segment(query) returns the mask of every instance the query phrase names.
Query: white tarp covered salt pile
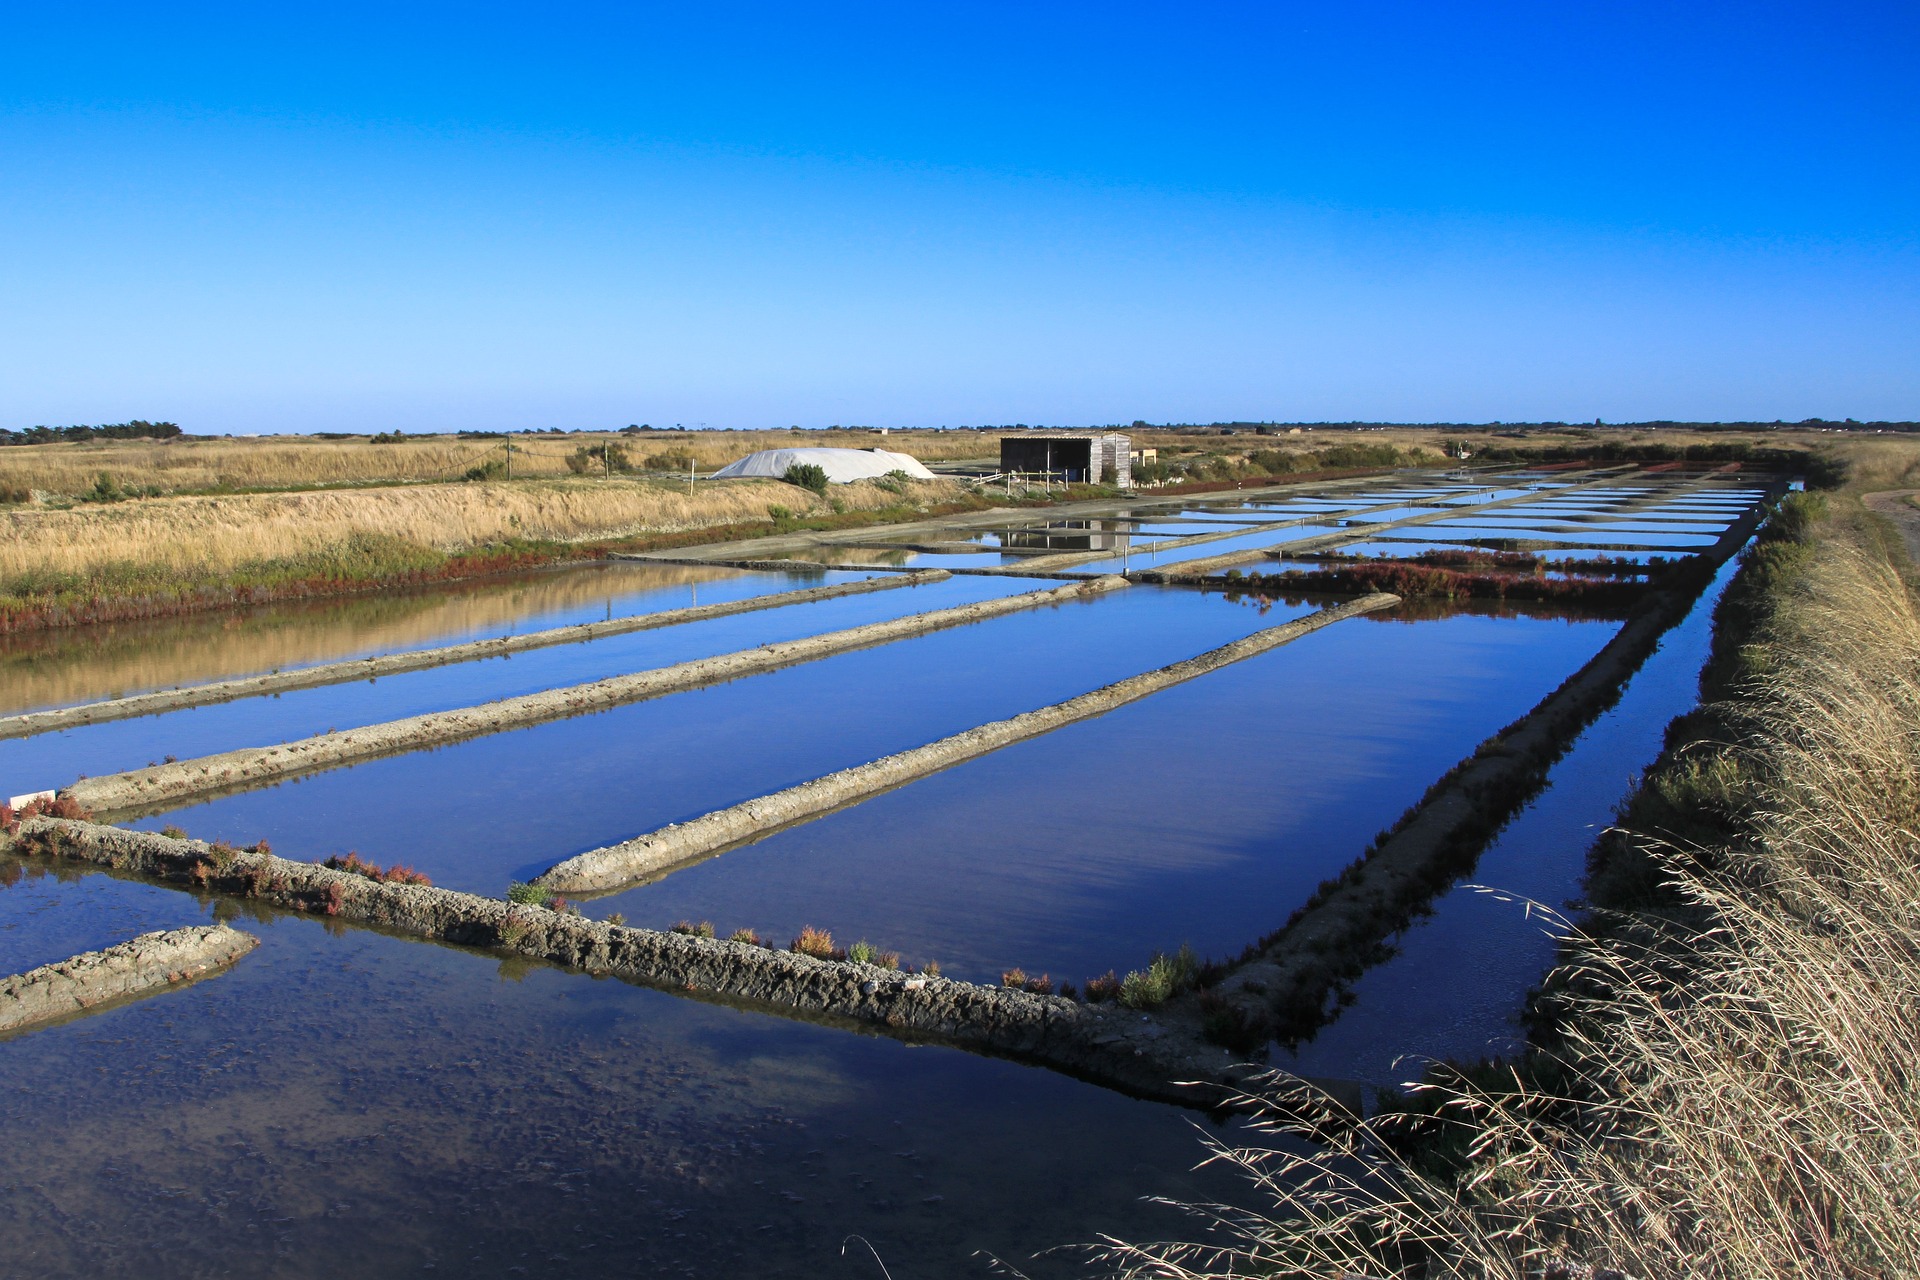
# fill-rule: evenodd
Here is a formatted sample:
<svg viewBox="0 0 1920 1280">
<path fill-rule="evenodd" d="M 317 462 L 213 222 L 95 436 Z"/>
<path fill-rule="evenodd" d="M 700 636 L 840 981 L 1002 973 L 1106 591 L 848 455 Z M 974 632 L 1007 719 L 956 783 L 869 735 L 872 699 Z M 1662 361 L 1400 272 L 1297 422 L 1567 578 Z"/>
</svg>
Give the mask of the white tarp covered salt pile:
<svg viewBox="0 0 1920 1280">
<path fill-rule="evenodd" d="M 791 466 L 812 464 L 822 467 L 830 483 L 845 483 L 882 477 L 897 471 L 913 478 L 932 479 L 934 474 L 912 456 L 883 450 L 828 448 L 785 448 L 757 451 L 714 472 L 712 478 L 765 477 L 781 478 Z"/>
</svg>

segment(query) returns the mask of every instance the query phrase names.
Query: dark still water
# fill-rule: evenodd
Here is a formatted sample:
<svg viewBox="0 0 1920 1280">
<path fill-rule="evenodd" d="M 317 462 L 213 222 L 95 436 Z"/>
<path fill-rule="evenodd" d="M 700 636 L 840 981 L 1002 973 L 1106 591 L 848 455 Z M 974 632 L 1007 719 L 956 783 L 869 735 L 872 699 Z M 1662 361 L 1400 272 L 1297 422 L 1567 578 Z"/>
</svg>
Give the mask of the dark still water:
<svg viewBox="0 0 1920 1280">
<path fill-rule="evenodd" d="M 570 1276 L 744 1273 L 865 1275 L 838 1256 L 849 1232 L 870 1238 L 897 1275 L 985 1276 L 982 1248 L 1013 1259 L 1109 1231 L 1169 1231 L 1179 1220 L 1137 1202 L 1143 1194 L 1218 1195 L 1234 1188 L 1187 1172 L 1199 1154 L 1189 1117 L 1036 1069 L 766 1016 L 356 930 L 332 934 L 311 918 L 242 923 L 264 942 L 228 974 L 140 1003 L 0 1043 L 0 1195 L 12 1224 L 0 1237 L 0 1274 L 11 1276 Z M 159 927 L 205 918 L 184 895 L 139 904 Z M 1038 1274 L 1071 1274 L 1061 1259 Z"/>
<path fill-rule="evenodd" d="M 895 1276 L 987 1276 L 989 1251 L 1040 1277 L 1085 1274 L 1074 1255 L 1031 1256 L 1105 1232 L 1159 1239 L 1194 1229 L 1141 1197 L 1239 1198 L 1242 1189 L 1198 1162 L 1197 1117 L 1021 1065 L 298 917 L 241 917 L 263 944 L 224 976 L 0 1042 L 1 1276 L 336 1276 L 879 1275 L 870 1257 L 840 1255 L 848 1235 L 866 1237 Z M 1530 708 L 1615 634 L 1617 621 L 1514 608 L 1454 611 L 1431 603 L 1336 625 L 1276 651 L 586 905 L 649 926 L 684 918 L 786 938 L 810 924 L 987 981 L 1012 965 L 1075 982 L 1186 942 L 1219 956 L 1275 926 L 1476 743 Z M 590 716 L 362 764 L 146 820 L 310 859 L 346 850 L 422 868 L 441 884 L 496 895 L 566 856 L 1189 657 L 1316 608 L 1140 586 L 1091 601 L 1022 613 Z M 86 773 L 400 715 L 1043 585 L 1014 578 L 956 581 L 495 662 L 0 744 L 0 779 Z M 1551 951 L 1512 912 L 1458 892 L 1446 896 L 1295 1064 L 1310 1073 L 1388 1082 L 1402 1053 L 1466 1054 L 1497 1046 Z M 1474 877 L 1556 901 L 1570 893 L 1588 838 L 1692 694 L 1711 600 L 1701 605 L 1484 858 Z M 808 581 L 723 572 L 696 582 L 639 582 L 617 599 L 553 575 L 537 608 L 425 607 L 364 631 L 321 610 L 308 637 L 282 617 L 271 656 L 177 633 L 165 663 L 143 668 L 121 647 L 113 680 L 164 683 L 689 602 L 674 593 L 791 589 Z M 229 905 L 110 876 L 0 860 L 0 974 L 232 910 Z M 90 697 L 88 678 L 61 676 L 8 700 Z M 52 647 L 38 671 L 85 671 L 86 655 Z"/>
<path fill-rule="evenodd" d="M 806 924 L 941 963 L 950 975 L 991 979 L 1014 964 L 1076 981 L 1184 942 L 1223 955 L 1273 927 L 1480 740 L 1526 711 L 1604 643 L 1616 622 L 1458 615 L 1416 624 L 1358 618 L 1104 716 L 1013 747 L 589 906 L 658 928 L 684 917 L 788 939 Z M 407 862 L 448 886 L 496 896 L 563 858 L 1176 661 L 1309 610 L 1303 603 L 1267 611 L 1185 591 L 1137 587 L 1099 600 L 947 631 L 627 708 L 360 765 L 146 819 L 245 844 L 265 837 L 283 857 L 316 858 L 351 849 L 382 863 Z"/>
</svg>

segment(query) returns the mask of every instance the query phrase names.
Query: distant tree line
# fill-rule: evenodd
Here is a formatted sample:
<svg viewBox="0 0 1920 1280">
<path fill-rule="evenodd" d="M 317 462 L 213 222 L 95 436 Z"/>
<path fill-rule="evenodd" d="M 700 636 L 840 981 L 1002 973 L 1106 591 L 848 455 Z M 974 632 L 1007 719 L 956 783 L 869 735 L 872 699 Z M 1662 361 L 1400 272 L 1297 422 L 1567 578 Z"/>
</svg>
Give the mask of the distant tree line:
<svg viewBox="0 0 1920 1280">
<path fill-rule="evenodd" d="M 1520 434 L 1535 431 L 1629 431 L 1756 432 L 1788 428 L 1872 432 L 1920 432 L 1920 422 L 1835 420 L 1813 418 L 1790 422 L 1784 420 L 1716 422 L 1665 420 L 1611 423 L 1597 421 L 1573 423 L 1562 421 L 1472 423 L 1447 422 L 1275 422 L 1149 423 L 1139 419 L 1126 426 L 1116 425 L 1098 430 L 1282 434 L 1292 429 L 1327 431 L 1359 431 L 1397 429 L 1488 432 Z"/>
<path fill-rule="evenodd" d="M 134 420 L 121 424 L 77 425 L 55 427 L 39 425 L 21 430 L 0 429 L 0 445 L 26 445 L 106 439 L 168 439 L 180 436 L 183 430 L 175 423 Z"/>
</svg>

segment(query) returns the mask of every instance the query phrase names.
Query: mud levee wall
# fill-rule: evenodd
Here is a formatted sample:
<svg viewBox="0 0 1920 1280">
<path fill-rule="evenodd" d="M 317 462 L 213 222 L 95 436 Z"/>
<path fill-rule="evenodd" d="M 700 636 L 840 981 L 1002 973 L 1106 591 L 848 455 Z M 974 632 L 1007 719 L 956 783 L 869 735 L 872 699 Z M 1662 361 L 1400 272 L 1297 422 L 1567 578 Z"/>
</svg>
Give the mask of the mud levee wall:
<svg viewBox="0 0 1920 1280">
<path fill-rule="evenodd" d="M 568 968 L 786 1015 L 850 1023 L 909 1041 L 939 1043 L 1038 1063 L 1133 1093 L 1190 1106 L 1215 1106 L 1222 1097 L 1174 1082 L 1235 1079 L 1224 1051 L 1186 1035 L 1171 1035 L 1154 1020 L 1122 1008 L 812 957 L 724 940 L 633 928 L 445 889 L 383 882 L 277 856 L 80 821 L 37 818 L 22 822 L 16 836 L 0 838 L 18 854 L 84 862 L 197 892 L 214 893 L 423 939 L 517 954 Z"/>
<path fill-rule="evenodd" d="M 157 811 L 198 796 L 235 790 L 374 757 L 424 748 L 619 706 L 673 692 L 752 675 L 936 630 L 981 621 L 1031 608 L 1094 597 L 1128 585 L 1123 578 L 1109 577 L 944 609 L 576 685 L 304 739 L 275 746 L 248 748 L 78 781 L 62 792 L 96 813 L 126 814 Z"/>
<path fill-rule="evenodd" d="M 1524 717 L 1486 741 L 1430 788 L 1373 849 L 1329 882 L 1279 930 L 1254 945 L 1211 994 L 1229 1003 L 1244 1025 L 1267 1025 L 1285 1038 L 1307 1033 L 1319 1026 L 1329 995 L 1364 969 L 1386 937 L 1409 922 L 1413 915 L 1471 865 L 1488 838 L 1544 784 L 1549 770 L 1587 726 L 1617 700 L 1622 688 L 1670 628 L 1685 618 L 1720 566 L 1746 543 L 1765 516 L 1769 504 L 1760 504 L 1741 517 L 1691 566 L 1663 577 L 1606 647 Z"/>
<path fill-rule="evenodd" d="M 906 574 L 937 571 L 952 576 L 1020 577 L 1053 580 L 1084 581 L 1102 576 L 1098 573 L 1053 569 L 1030 569 L 1020 565 L 1007 567 L 967 566 L 952 566 L 937 570 L 925 570 L 910 566 L 878 563 L 832 563 L 791 559 L 771 560 L 735 560 L 718 557 L 694 558 L 663 555 L 635 555 L 627 558 L 659 564 L 720 567 L 816 574 L 829 570 L 849 572 Z"/>
<path fill-rule="evenodd" d="M 1327 625 L 1399 603 L 1397 595 L 1375 593 L 1245 637 L 1197 656 L 1113 683 L 1075 698 L 970 729 L 935 742 L 837 772 L 563 861 L 535 880 L 548 888 L 567 893 L 607 891 L 785 827 L 806 821 L 1001 748 L 1107 712 L 1167 688 L 1288 643 Z"/>
<path fill-rule="evenodd" d="M 0 738 L 19 738 L 53 730 L 141 716 L 255 696 L 414 671 L 652 629 L 944 580 L 951 575 L 940 569 L 920 569 L 901 577 L 836 584 L 707 605 L 688 607 L 447 646 L 380 655 L 53 709 L 0 717 Z"/>
<path fill-rule="evenodd" d="M 7 1034 L 173 987 L 221 970 L 258 945 L 255 937 L 220 924 L 144 934 L 127 942 L 0 979 L 0 1034 Z"/>
</svg>

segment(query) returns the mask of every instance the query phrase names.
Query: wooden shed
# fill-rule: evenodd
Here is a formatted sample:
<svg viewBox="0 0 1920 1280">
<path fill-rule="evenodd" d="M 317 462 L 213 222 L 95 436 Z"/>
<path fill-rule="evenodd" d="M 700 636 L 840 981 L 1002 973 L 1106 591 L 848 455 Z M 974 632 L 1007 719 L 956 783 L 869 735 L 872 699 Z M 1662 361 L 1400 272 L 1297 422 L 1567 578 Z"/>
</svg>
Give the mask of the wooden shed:
<svg viewBox="0 0 1920 1280">
<path fill-rule="evenodd" d="M 1001 437 L 1000 466 L 1003 472 L 1045 475 L 1070 482 L 1106 484 L 1125 489 L 1132 487 L 1131 442 L 1128 436 L 1118 432 L 1086 433 L 1039 431 Z"/>
</svg>

